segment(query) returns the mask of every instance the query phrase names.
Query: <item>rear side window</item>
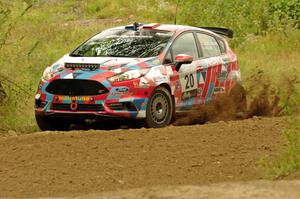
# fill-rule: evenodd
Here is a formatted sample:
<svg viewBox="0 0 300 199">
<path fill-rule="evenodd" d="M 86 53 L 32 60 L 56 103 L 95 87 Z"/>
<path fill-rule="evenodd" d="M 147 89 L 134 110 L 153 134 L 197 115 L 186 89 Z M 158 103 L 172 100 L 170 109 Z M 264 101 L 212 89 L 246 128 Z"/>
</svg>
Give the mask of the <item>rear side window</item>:
<svg viewBox="0 0 300 199">
<path fill-rule="evenodd" d="M 222 39 L 217 39 L 221 50 L 221 53 L 225 53 L 226 51 L 226 49 L 224 41 L 220 40 Z"/>
<path fill-rule="evenodd" d="M 178 54 L 186 54 L 192 56 L 194 56 L 193 57 L 195 61 L 198 57 L 198 52 L 193 33 L 188 33 L 181 35 L 174 43 L 172 47 L 172 54 L 174 59 Z"/>
<path fill-rule="evenodd" d="M 201 48 L 203 52 L 203 56 L 206 57 L 212 57 L 221 55 L 221 50 L 219 45 L 215 38 L 209 35 L 200 33 L 197 33 L 197 36 L 200 43 Z"/>
</svg>

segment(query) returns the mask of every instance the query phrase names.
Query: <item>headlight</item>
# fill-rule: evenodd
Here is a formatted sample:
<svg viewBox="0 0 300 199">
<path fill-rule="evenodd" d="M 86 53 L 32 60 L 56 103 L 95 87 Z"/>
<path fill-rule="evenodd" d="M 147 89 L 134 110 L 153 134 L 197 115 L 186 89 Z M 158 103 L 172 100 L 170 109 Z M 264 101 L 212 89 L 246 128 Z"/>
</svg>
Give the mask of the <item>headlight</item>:
<svg viewBox="0 0 300 199">
<path fill-rule="evenodd" d="M 51 66 L 46 68 L 43 73 L 42 79 L 43 81 L 47 81 L 51 79 L 56 73 L 62 71 L 64 68 L 63 64 L 59 63 L 56 63 Z"/>
<path fill-rule="evenodd" d="M 44 70 L 42 78 L 43 81 L 47 81 L 52 77 L 51 68 L 52 67 L 48 67 Z"/>
<path fill-rule="evenodd" d="M 145 75 L 149 70 L 150 69 L 142 69 L 140 70 L 132 70 L 116 75 L 109 78 L 108 77 L 108 81 L 113 82 L 111 83 L 118 82 L 119 82 L 133 79 L 138 78 Z"/>
</svg>

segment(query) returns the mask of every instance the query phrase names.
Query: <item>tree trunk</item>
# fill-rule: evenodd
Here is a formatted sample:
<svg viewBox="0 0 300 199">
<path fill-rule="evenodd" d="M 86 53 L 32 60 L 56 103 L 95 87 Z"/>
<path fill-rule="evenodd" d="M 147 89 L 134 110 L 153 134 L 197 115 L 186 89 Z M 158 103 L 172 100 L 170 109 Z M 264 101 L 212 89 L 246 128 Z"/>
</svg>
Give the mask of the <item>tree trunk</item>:
<svg viewBox="0 0 300 199">
<path fill-rule="evenodd" d="M 0 105 L 4 100 L 4 99 L 6 96 L 6 94 L 3 87 L 1 81 L 0 83 Z"/>
</svg>

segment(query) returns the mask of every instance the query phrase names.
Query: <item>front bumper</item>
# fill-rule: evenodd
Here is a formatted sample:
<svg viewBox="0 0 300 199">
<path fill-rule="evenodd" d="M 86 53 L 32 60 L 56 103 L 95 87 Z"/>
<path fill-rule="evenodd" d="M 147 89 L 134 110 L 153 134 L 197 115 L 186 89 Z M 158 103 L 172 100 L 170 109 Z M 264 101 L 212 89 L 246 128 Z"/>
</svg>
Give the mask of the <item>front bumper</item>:
<svg viewBox="0 0 300 199">
<path fill-rule="evenodd" d="M 133 80 L 119 83 L 114 85 L 108 85 L 108 93 L 90 96 L 74 96 L 58 95 L 52 94 L 46 91 L 47 83 L 41 83 L 35 99 L 35 114 L 52 117 L 77 118 L 83 118 L 85 119 L 103 117 L 137 118 L 145 118 L 146 114 L 146 108 L 149 96 L 152 91 L 152 87 L 144 88 L 138 87 L 139 79 L 136 80 Z"/>
<path fill-rule="evenodd" d="M 145 118 L 145 110 L 147 99 L 145 98 L 139 98 L 137 99 L 132 99 L 124 100 L 121 102 L 108 102 L 102 101 L 95 104 L 87 104 L 86 102 L 76 101 L 72 101 L 60 103 L 54 102 L 53 101 L 40 103 L 40 106 L 36 105 L 39 104 L 38 99 L 36 99 L 36 103 L 35 112 L 37 115 L 52 116 L 76 117 L 84 118 L 85 117 L 89 118 L 104 117 L 113 117 L 136 118 Z"/>
</svg>

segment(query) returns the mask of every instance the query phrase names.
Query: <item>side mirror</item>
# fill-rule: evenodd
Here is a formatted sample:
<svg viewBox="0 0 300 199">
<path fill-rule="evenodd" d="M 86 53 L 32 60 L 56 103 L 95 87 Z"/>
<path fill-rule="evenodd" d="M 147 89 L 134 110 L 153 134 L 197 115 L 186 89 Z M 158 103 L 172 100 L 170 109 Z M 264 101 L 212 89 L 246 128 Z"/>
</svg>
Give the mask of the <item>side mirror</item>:
<svg viewBox="0 0 300 199">
<path fill-rule="evenodd" d="M 189 64 L 193 62 L 193 57 L 189 55 L 183 54 L 178 54 L 180 55 L 176 55 L 175 60 L 175 68 L 178 72 L 180 68 L 183 64 Z"/>
</svg>

